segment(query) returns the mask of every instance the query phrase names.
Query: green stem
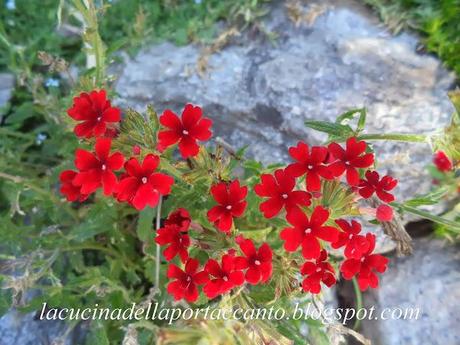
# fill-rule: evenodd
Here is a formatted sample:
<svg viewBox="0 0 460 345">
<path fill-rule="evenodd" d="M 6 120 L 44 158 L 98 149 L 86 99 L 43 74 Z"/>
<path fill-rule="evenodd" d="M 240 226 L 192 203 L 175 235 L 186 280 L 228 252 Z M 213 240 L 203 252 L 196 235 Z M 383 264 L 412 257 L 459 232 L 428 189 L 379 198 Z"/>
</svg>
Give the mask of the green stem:
<svg viewBox="0 0 460 345">
<path fill-rule="evenodd" d="M 363 307 L 362 296 L 362 294 L 359 288 L 358 281 L 357 283 L 356 277 L 353 277 L 352 281 L 353 283 L 354 290 L 356 297 L 356 307 L 357 311 Z M 360 324 L 360 321 L 357 317 L 354 323 L 353 328 L 355 330 L 357 330 L 359 328 Z"/>
<path fill-rule="evenodd" d="M 460 225 L 459 223 L 430 213 L 411 206 L 406 205 L 393 202 L 391 205 L 401 209 L 407 212 L 417 215 L 421 217 L 432 221 L 449 227 L 452 231 L 459 233 L 460 233 Z"/>
<path fill-rule="evenodd" d="M 155 269 L 156 267 L 155 276 L 155 288 L 159 291 L 161 292 L 160 285 L 160 246 L 157 242 L 156 247 L 156 253 L 155 251 L 156 256 Z M 156 222 L 156 231 L 160 230 L 161 224 L 161 213 L 162 201 L 162 197 L 160 196 L 157 207 Z"/>
<path fill-rule="evenodd" d="M 358 139 L 363 140 L 385 140 L 392 141 L 413 142 L 427 142 L 427 140 L 428 136 L 423 134 L 415 134 L 395 133 L 391 133 L 379 134 L 376 133 L 372 134 L 363 134 L 358 136 Z"/>
</svg>

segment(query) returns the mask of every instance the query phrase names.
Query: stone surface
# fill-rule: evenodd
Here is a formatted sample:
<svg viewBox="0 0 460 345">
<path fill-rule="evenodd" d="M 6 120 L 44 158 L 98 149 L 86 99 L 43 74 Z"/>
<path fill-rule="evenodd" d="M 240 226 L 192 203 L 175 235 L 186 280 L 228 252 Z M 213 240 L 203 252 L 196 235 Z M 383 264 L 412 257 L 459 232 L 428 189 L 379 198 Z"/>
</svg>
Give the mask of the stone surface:
<svg viewBox="0 0 460 345">
<path fill-rule="evenodd" d="M 25 315 L 15 311 L 10 311 L 0 319 L 0 344 L 5 345 L 68 345 L 73 343 L 69 336 L 65 342 L 57 342 L 60 336 L 62 336 L 66 330 L 66 326 L 64 322 L 46 321 L 34 320 L 34 313 L 28 314 Z"/>
<path fill-rule="evenodd" d="M 214 119 L 216 132 L 236 146 L 250 144 L 249 154 L 265 163 L 287 161 L 287 147 L 301 139 L 313 144 L 319 144 L 326 136 L 303 126 L 306 119 L 334 120 L 337 115 L 351 108 L 366 106 L 368 110 L 367 132 L 371 133 L 394 132 L 431 132 L 446 123 L 453 109 L 446 94 L 454 79 L 434 57 L 416 53 L 417 38 L 408 34 L 392 37 L 368 10 L 355 1 L 322 1 L 323 10 L 311 26 L 301 25 L 297 27 L 288 19 L 284 3 L 277 4 L 264 24 L 267 29 L 278 34 L 275 43 L 261 37 L 240 36 L 226 48 L 210 57 L 207 74 L 201 78 L 196 72 L 201 49 L 192 45 L 180 47 L 165 43 L 144 49 L 133 59 L 128 59 L 115 88 L 120 96 L 119 104 L 141 110 L 151 102 L 159 112 L 168 107 L 178 112 L 187 101 L 203 106 L 206 115 Z M 431 182 L 423 168 L 431 161 L 430 147 L 424 144 L 375 143 L 381 172 L 389 172 L 401 181 L 396 193 L 401 200 L 429 190 Z M 410 169 L 402 166 L 410 163 Z"/>
<path fill-rule="evenodd" d="M 428 344 L 433 345 L 460 345 L 460 310 L 459 306 L 460 294 L 460 247 L 447 245 L 441 240 L 427 238 L 415 240 L 414 246 L 415 250 L 413 256 L 405 258 L 391 258 L 389 269 L 381 277 L 380 288 L 364 295 L 365 305 L 369 307 L 375 305 L 377 311 L 386 308 L 420 308 L 419 320 L 395 320 L 367 321 L 363 322 L 363 331 L 366 336 L 371 339 L 373 345 L 397 345 L 401 344 L 410 345 Z"/>
</svg>

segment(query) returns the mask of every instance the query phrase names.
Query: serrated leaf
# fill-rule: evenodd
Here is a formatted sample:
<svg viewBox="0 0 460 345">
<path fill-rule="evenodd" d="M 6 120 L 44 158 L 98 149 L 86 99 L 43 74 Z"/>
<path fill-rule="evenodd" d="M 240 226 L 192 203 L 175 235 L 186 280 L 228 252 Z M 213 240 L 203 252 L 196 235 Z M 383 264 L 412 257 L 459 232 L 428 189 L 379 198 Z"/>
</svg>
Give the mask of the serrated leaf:
<svg viewBox="0 0 460 345">
<path fill-rule="evenodd" d="M 151 127 L 154 131 L 158 130 L 158 129 L 160 125 L 158 115 L 153 106 L 154 105 L 149 104 L 147 108 L 147 114 L 149 121 L 149 123 Z"/>
<path fill-rule="evenodd" d="M 152 234 L 153 224 L 153 220 L 155 216 L 155 208 L 147 207 L 145 209 L 140 212 L 138 221 L 137 226 L 137 233 L 138 237 L 141 241 L 146 242 L 149 240 L 149 236 Z"/>
</svg>

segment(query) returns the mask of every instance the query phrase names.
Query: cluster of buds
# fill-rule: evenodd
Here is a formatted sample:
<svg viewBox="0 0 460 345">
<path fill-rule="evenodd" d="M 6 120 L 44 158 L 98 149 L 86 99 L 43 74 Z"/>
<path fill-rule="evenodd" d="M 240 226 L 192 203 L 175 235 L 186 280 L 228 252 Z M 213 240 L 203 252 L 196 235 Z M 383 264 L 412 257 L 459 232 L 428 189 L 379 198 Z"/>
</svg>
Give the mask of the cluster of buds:
<svg viewBox="0 0 460 345">
<path fill-rule="evenodd" d="M 288 255 L 298 252 L 303 261 L 299 272 L 304 276 L 302 287 L 305 292 L 320 293 L 322 283 L 329 287 L 337 282 L 337 275 L 327 252 L 332 249 L 342 249 L 344 258 L 339 268 L 344 279 L 356 278 L 361 290 L 378 287 L 378 274 L 386 270 L 388 259 L 375 253 L 375 237 L 372 233 L 362 234 L 360 223 L 334 216 L 333 206 L 321 204 L 324 183 L 335 182 L 354 195 L 353 202 L 361 198 L 367 199 L 375 195 L 383 202 L 376 211 L 377 220 L 390 222 L 393 210 L 388 204 L 395 200 L 391 192 L 398 182 L 389 176 L 381 177 L 374 169 L 374 156 L 365 142 L 351 136 L 343 147 L 334 141 L 327 146 L 312 146 L 300 142 L 289 150 L 293 163 L 270 174 L 262 174 L 253 189 L 254 193 L 264 200 L 258 205 L 261 213 L 267 220 L 282 216 L 284 224 L 290 224 L 278 233 Z M 273 250 L 267 241 L 258 245 L 251 239 L 243 237 L 235 225 L 235 219 L 244 217 L 248 206 L 247 197 L 249 188 L 235 179 L 230 181 L 218 181 L 209 186 L 210 196 L 215 203 L 207 212 L 207 219 L 223 236 L 227 236 L 231 245 L 217 258 L 209 247 L 209 258 L 202 267 L 196 258 L 190 256 L 191 236 L 189 230 L 193 222 L 187 209 L 179 208 L 171 213 L 156 234 L 156 243 L 164 247 L 163 256 L 169 262 L 167 276 L 170 280 L 166 290 L 177 300 L 183 299 L 193 303 L 199 298 L 199 287 L 210 300 L 247 283 L 252 285 L 269 283 L 273 273 Z M 76 171 L 68 170 L 61 173 L 61 191 L 69 201 L 82 201 L 97 190 L 102 189 L 104 195 L 113 197 L 120 202 L 127 202 L 138 210 L 157 206 L 161 196 L 169 195 L 175 179 L 159 170 L 160 156 L 149 152 L 141 163 L 136 156 L 141 152 L 138 146 L 133 147 L 133 156 L 127 159 L 121 152 L 110 152 L 117 123 L 121 121 L 120 110 L 111 106 L 104 91 L 93 91 L 76 97 L 68 113 L 75 121 L 82 121 L 74 129 L 76 136 L 84 138 L 95 138 L 94 153 L 77 148 L 75 160 Z M 187 104 L 180 117 L 170 110 L 165 110 L 158 120 L 163 127 L 158 131 L 156 153 L 160 153 L 176 144 L 183 159 L 195 157 L 201 152 L 198 142 L 211 139 L 212 120 L 203 117 L 201 107 Z M 171 262 L 177 257 L 183 265 L 181 267 Z"/>
</svg>

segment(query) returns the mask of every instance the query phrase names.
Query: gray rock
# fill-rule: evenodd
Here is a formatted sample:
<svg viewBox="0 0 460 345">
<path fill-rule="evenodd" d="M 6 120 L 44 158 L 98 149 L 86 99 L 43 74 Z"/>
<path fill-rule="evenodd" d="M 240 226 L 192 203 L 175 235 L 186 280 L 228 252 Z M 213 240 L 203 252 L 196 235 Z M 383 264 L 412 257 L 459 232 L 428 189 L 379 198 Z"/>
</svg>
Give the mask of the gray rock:
<svg viewBox="0 0 460 345">
<path fill-rule="evenodd" d="M 67 339 L 59 342 L 60 338 L 64 335 L 67 327 L 64 322 L 56 321 L 43 321 L 34 319 L 34 315 L 35 313 L 23 314 L 13 310 L 0 318 L 0 344 L 5 345 L 68 345 L 72 344 L 72 337 L 67 337 Z"/>
<path fill-rule="evenodd" d="M 460 344 L 460 310 L 458 301 L 460 300 L 460 251 L 458 246 L 451 246 L 437 239 L 420 239 L 415 241 L 415 251 L 412 256 L 404 258 L 392 258 L 388 270 L 381 277 L 380 288 L 364 295 L 364 302 L 367 307 L 375 305 L 376 311 L 380 311 L 384 308 L 420 308 L 419 320 L 373 320 L 363 322 L 363 333 L 372 340 L 372 344 L 379 345 L 397 345 L 401 344 L 410 345 L 426 344 L 435 345 L 455 345 Z"/>
<path fill-rule="evenodd" d="M 221 51 L 210 57 L 208 73 L 202 78 L 195 72 L 201 50 L 196 46 L 177 47 L 167 42 L 144 49 L 135 58 L 127 60 L 116 86 L 120 97 L 119 104 L 141 110 L 152 102 L 160 113 L 167 107 L 179 112 L 187 101 L 203 106 L 206 115 L 214 119 L 216 132 L 236 146 L 250 145 L 249 154 L 265 163 L 288 161 L 287 147 L 302 139 L 313 145 L 320 143 L 326 136 L 303 126 L 306 119 L 331 120 L 348 109 L 365 106 L 368 110 L 367 132 L 372 133 L 393 132 L 428 133 L 446 124 L 453 109 L 445 93 L 454 80 L 454 76 L 445 70 L 436 58 L 416 53 L 417 37 L 407 34 L 394 37 L 380 26 L 374 15 L 356 1 L 323 1 L 324 11 L 311 26 L 295 26 L 288 18 L 283 3 L 277 4 L 264 24 L 267 29 L 278 34 L 278 39 L 273 43 L 261 37 L 255 38 L 243 35 Z M 431 160 L 430 147 L 425 144 L 384 143 L 375 142 L 380 171 L 393 175 L 401 181 L 395 194 L 402 200 L 429 190 L 431 181 L 424 168 Z"/>
</svg>

